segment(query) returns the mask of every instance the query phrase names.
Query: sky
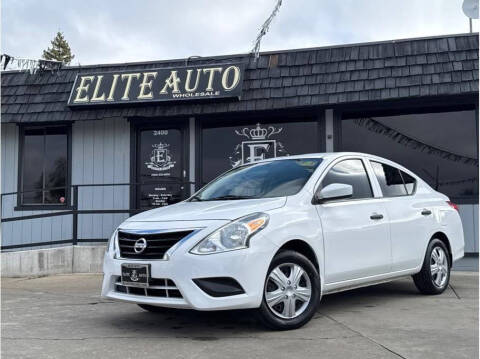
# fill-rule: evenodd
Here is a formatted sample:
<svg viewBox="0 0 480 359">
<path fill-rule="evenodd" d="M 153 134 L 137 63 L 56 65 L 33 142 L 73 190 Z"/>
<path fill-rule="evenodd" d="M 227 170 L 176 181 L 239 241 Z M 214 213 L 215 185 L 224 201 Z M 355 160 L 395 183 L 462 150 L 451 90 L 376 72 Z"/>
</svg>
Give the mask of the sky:
<svg viewBox="0 0 480 359">
<path fill-rule="evenodd" d="M 185 58 L 191 56 L 208 56 L 247 53 L 251 50 L 260 27 L 274 7 L 276 0 L 96 0 L 1 0 L 1 52 L 12 56 L 38 59 L 49 45 L 57 31 L 62 31 L 75 56 L 72 65 L 81 65 Z M 302 48 L 449 34 L 469 32 L 468 18 L 462 12 L 462 0 L 283 0 L 282 7 L 262 41 L 261 51 Z M 478 20 L 474 20 L 474 32 L 479 30 Z"/>
</svg>

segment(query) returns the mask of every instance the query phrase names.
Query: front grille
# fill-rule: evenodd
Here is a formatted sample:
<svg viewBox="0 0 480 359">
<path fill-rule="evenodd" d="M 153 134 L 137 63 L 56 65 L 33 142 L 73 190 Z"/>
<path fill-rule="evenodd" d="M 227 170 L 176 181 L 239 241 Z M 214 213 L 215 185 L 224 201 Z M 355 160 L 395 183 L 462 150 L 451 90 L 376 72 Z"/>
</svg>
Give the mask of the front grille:
<svg viewBox="0 0 480 359">
<path fill-rule="evenodd" d="M 118 241 L 120 252 L 120 256 L 123 258 L 138 259 L 163 259 L 164 255 L 169 249 L 183 238 L 193 232 L 191 231 L 187 231 L 163 233 L 142 234 L 119 231 L 118 234 Z M 141 238 L 146 239 L 146 248 L 140 253 L 136 253 L 134 249 L 135 242 Z"/>
<path fill-rule="evenodd" d="M 143 288 L 128 286 L 123 285 L 120 277 L 118 277 L 115 286 L 115 291 L 117 292 L 134 295 L 145 296 L 157 297 L 172 298 L 183 298 L 180 292 L 173 281 L 171 279 L 159 278 L 150 278 L 148 288 Z"/>
</svg>

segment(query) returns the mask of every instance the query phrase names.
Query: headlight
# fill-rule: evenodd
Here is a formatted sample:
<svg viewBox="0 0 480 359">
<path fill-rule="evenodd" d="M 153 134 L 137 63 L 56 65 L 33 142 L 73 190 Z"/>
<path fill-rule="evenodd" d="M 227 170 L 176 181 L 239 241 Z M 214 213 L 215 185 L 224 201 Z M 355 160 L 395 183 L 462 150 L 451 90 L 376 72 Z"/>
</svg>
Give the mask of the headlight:
<svg viewBox="0 0 480 359">
<path fill-rule="evenodd" d="M 107 253 L 111 253 L 115 254 L 116 250 L 116 237 L 118 232 L 115 230 L 112 235 L 107 244 L 107 245 L 106 249 Z"/>
<path fill-rule="evenodd" d="M 269 218 L 268 214 L 262 213 L 255 213 L 250 215 L 240 218 L 218 229 L 196 245 L 190 252 L 194 254 L 208 254 L 229 251 L 238 249 L 247 248 L 249 239 L 256 233 L 265 228 L 268 223 Z"/>
</svg>

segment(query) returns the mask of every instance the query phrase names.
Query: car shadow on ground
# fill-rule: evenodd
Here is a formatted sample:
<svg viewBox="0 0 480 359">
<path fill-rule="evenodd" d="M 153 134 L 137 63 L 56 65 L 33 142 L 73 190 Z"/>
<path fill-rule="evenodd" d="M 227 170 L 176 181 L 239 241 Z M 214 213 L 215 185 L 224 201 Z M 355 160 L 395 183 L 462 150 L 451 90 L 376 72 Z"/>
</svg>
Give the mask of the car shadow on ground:
<svg viewBox="0 0 480 359">
<path fill-rule="evenodd" d="M 150 313 L 134 305 L 135 310 L 123 313 L 117 312 L 115 316 L 109 318 L 109 322 L 112 326 L 130 331 L 134 331 L 139 335 L 150 335 L 178 337 L 183 337 L 195 340 L 216 340 L 227 335 L 242 335 L 263 332 L 267 329 L 258 321 L 253 310 L 238 310 L 203 312 L 202 311 L 167 309 L 161 313 Z M 316 314 L 312 320 L 316 320 L 325 316 L 334 315 L 338 312 L 348 310 L 349 306 L 357 306 L 374 307 L 380 304 L 388 306 L 388 301 L 404 297 L 412 297 L 421 295 L 416 289 L 411 280 L 402 280 L 328 295 L 323 298 Z"/>
</svg>

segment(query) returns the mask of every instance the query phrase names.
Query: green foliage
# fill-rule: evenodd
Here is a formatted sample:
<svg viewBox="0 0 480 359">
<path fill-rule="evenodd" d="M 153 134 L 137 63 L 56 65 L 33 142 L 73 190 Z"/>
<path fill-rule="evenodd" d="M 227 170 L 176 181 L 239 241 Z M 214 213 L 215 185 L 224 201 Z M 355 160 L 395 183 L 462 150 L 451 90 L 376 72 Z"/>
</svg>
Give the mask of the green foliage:
<svg viewBox="0 0 480 359">
<path fill-rule="evenodd" d="M 57 32 L 56 36 L 51 42 L 52 47 L 47 49 L 43 51 L 43 55 L 42 57 L 46 60 L 51 60 L 60 61 L 68 65 L 73 60 L 74 56 L 71 52 L 70 46 L 66 40 L 61 32 Z"/>
</svg>

